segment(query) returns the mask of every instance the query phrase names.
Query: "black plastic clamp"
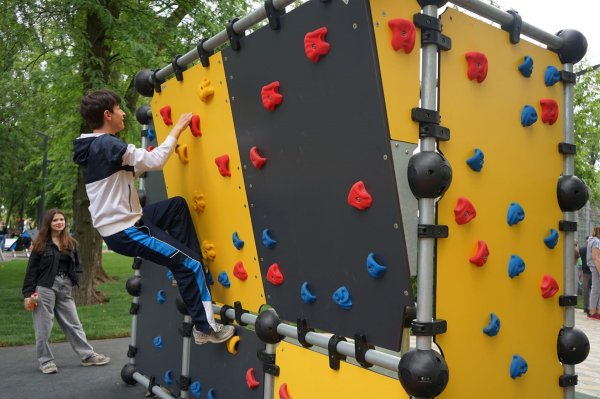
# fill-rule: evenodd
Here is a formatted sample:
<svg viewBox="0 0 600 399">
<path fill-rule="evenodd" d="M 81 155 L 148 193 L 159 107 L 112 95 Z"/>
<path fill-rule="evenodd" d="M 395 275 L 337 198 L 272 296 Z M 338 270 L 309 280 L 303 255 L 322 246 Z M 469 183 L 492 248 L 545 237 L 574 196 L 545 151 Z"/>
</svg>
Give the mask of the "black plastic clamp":
<svg viewBox="0 0 600 399">
<path fill-rule="evenodd" d="M 501 25 L 502 30 L 509 32 L 509 39 L 512 44 L 519 44 L 522 27 L 522 18 L 517 11 L 513 10 L 506 11 L 513 16 L 513 20 L 509 24 Z"/>
<path fill-rule="evenodd" d="M 440 124 L 440 115 L 438 111 L 421 108 L 416 107 L 411 110 L 411 119 L 420 123 L 436 124 Z"/>
<path fill-rule="evenodd" d="M 569 387 L 576 386 L 578 383 L 578 377 L 576 374 L 572 375 L 564 374 L 559 377 L 559 386 L 564 388 L 565 387 Z"/>
<path fill-rule="evenodd" d="M 149 377 L 149 378 L 147 390 L 150 395 L 150 396 L 154 396 L 152 392 L 153 387 L 157 385 L 156 382 L 156 378 L 153 376 Z"/>
<path fill-rule="evenodd" d="M 421 45 L 435 44 L 440 49 L 446 51 L 451 49 L 451 39 L 441 33 L 442 28 L 441 21 L 437 18 L 426 15 L 424 14 L 418 13 L 413 15 L 413 23 L 421 29 Z"/>
<path fill-rule="evenodd" d="M 139 270 L 141 267 L 143 260 L 143 259 L 139 257 L 135 257 L 132 264 L 132 269 L 135 270 Z M 147 129 L 146 132 L 147 134 Z"/>
<path fill-rule="evenodd" d="M 233 26 L 239 19 L 240 18 L 235 18 L 231 20 L 230 20 L 226 26 L 226 29 L 227 35 L 229 39 L 231 47 L 233 51 L 238 51 L 242 48 L 240 42 L 241 38 L 245 36 L 245 32 L 244 32 L 240 34 L 236 33 L 233 27 Z"/>
<path fill-rule="evenodd" d="M 409 328 L 412 326 L 412 322 L 416 319 L 416 307 L 414 306 L 409 305 L 404 307 L 403 328 Z"/>
<path fill-rule="evenodd" d="M 418 224 L 418 238 L 447 238 L 449 233 L 448 230 L 448 226 L 444 225 L 432 225 Z"/>
<path fill-rule="evenodd" d="M 181 391 L 187 391 L 189 388 L 191 380 L 190 378 L 185 376 L 181 375 L 178 380 L 178 386 Z"/>
<path fill-rule="evenodd" d="M 279 366 L 276 365 L 276 354 L 269 354 L 261 350 L 257 350 L 257 357 L 261 362 L 263 366 L 263 370 L 264 372 L 274 376 L 279 376 L 280 370 Z"/>
<path fill-rule="evenodd" d="M 160 70 L 156 69 L 158 70 L 154 70 L 151 76 L 151 80 L 154 87 L 154 91 L 158 93 L 160 93 L 162 89 L 161 88 L 163 81 L 157 77 L 157 72 Z"/>
<path fill-rule="evenodd" d="M 209 67 L 210 63 L 209 59 L 210 55 L 214 54 L 214 50 L 212 51 L 206 51 L 203 46 L 204 42 L 205 42 L 209 39 L 205 38 L 204 38 L 198 41 L 196 49 L 197 50 L 199 57 L 200 60 L 203 67 Z"/>
<path fill-rule="evenodd" d="M 559 306 L 564 307 L 576 306 L 578 301 L 578 296 L 576 295 L 561 295 L 559 298 Z"/>
<path fill-rule="evenodd" d="M 137 347 L 130 345 L 129 345 L 127 353 L 127 357 L 129 358 L 133 358 L 136 356 L 137 352 Z"/>
<path fill-rule="evenodd" d="M 441 20 L 435 17 L 420 13 L 413 14 L 413 22 L 415 26 L 423 30 L 432 30 L 436 31 L 441 32 L 442 28 Z"/>
<path fill-rule="evenodd" d="M 130 307 L 129 314 L 134 315 L 135 315 L 138 313 L 140 306 L 140 304 L 138 303 L 134 303 L 132 302 Z"/>
<path fill-rule="evenodd" d="M 226 313 L 228 310 L 233 309 L 231 306 L 227 305 L 223 305 L 219 313 L 220 315 L 220 320 L 221 324 L 226 325 L 230 324 L 230 320 L 227 318 Z"/>
<path fill-rule="evenodd" d="M 183 81 L 183 73 L 187 68 L 188 67 L 178 65 L 178 60 L 183 56 L 181 55 L 176 55 L 171 62 L 177 81 Z"/>
<path fill-rule="evenodd" d="M 577 151 L 576 150 L 576 145 L 574 144 L 566 143 L 562 142 L 558 144 L 558 149 L 559 153 L 567 155 L 575 155 Z"/>
<path fill-rule="evenodd" d="M 419 123 L 419 138 L 427 138 L 431 137 L 443 141 L 448 141 L 450 138 L 450 129 L 445 127 L 438 124 L 426 123 Z"/>
<path fill-rule="evenodd" d="M 239 326 L 245 326 L 248 324 L 241 321 L 242 314 L 249 313 L 247 310 L 243 309 L 240 301 L 237 301 L 234 303 L 235 319 Z"/>
<path fill-rule="evenodd" d="M 281 28 L 280 21 L 280 17 L 286 13 L 285 8 L 281 10 L 276 9 L 273 4 L 273 0 L 266 0 L 264 3 L 265 10 L 269 21 L 269 25 L 272 30 L 277 30 Z"/>
<path fill-rule="evenodd" d="M 562 70 L 560 72 L 560 76 L 561 82 L 565 83 L 576 84 L 577 80 L 577 76 L 575 73 Z"/>
<path fill-rule="evenodd" d="M 184 337 L 190 337 L 192 336 L 193 324 L 189 322 L 183 322 L 181 328 L 178 330 L 181 336 Z"/>
<path fill-rule="evenodd" d="M 447 330 L 447 324 L 446 320 L 440 319 L 429 322 L 421 322 L 414 320 L 412 323 L 412 333 L 416 336 L 433 336 L 445 333 Z"/>
<path fill-rule="evenodd" d="M 334 370 L 339 370 L 340 366 L 340 360 L 346 360 L 346 356 L 338 353 L 337 350 L 337 344 L 343 341 L 347 341 L 345 337 L 333 334 L 329 340 L 328 345 L 329 367 Z"/>
<path fill-rule="evenodd" d="M 313 346 L 313 345 L 306 342 L 306 334 L 315 330 L 310 328 L 309 328 L 307 324 L 307 320 L 302 318 L 298 318 L 297 321 L 297 332 L 298 340 L 303 347 L 305 348 L 309 348 Z"/>
<path fill-rule="evenodd" d="M 365 368 L 369 368 L 373 366 L 373 364 L 368 363 L 365 358 L 367 350 L 374 349 L 374 345 L 368 344 L 365 334 L 356 333 L 354 339 L 355 337 L 355 359 L 361 366 Z"/>
<path fill-rule="evenodd" d="M 577 230 L 577 222 L 568 221 L 560 220 L 559 223 L 559 230 L 561 231 L 572 232 L 576 232 Z"/>
</svg>

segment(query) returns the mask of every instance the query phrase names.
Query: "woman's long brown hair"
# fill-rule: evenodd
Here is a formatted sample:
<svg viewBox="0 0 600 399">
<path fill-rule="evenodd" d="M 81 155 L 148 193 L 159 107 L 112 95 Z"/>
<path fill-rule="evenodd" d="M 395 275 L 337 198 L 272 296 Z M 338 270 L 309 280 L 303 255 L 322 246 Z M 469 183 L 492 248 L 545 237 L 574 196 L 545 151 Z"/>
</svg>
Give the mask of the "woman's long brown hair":
<svg viewBox="0 0 600 399">
<path fill-rule="evenodd" d="M 55 215 L 58 214 L 62 215 L 65 219 L 65 228 L 60 233 L 58 238 L 60 243 L 59 250 L 63 252 L 72 251 L 76 249 L 78 242 L 68 233 L 67 220 L 64 212 L 56 208 L 48 210 L 45 215 L 37 236 L 33 243 L 33 251 L 39 254 L 43 253 L 45 249 L 47 241 L 51 236 L 51 223 Z"/>
</svg>

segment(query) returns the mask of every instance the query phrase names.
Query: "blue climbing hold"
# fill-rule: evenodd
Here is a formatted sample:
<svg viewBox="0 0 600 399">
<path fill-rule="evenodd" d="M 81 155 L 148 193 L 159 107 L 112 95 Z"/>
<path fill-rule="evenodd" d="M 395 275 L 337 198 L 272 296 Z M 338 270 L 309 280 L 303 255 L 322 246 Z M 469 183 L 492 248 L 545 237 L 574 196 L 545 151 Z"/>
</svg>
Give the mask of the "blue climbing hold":
<svg viewBox="0 0 600 399">
<path fill-rule="evenodd" d="M 544 82 L 546 86 L 552 86 L 561 80 L 560 73 L 558 69 L 556 67 L 552 66 L 548 66 L 546 69 L 544 76 Z"/>
<path fill-rule="evenodd" d="M 207 271 L 205 275 L 206 277 L 207 286 L 208 285 L 214 285 L 214 279 L 210 271 Z"/>
<path fill-rule="evenodd" d="M 173 383 L 173 379 L 171 370 L 167 370 L 165 373 L 164 377 L 164 381 L 166 385 L 170 385 Z"/>
<path fill-rule="evenodd" d="M 158 290 L 156 298 L 158 303 L 160 304 L 164 304 L 166 300 L 166 295 L 164 291 L 162 290 Z"/>
<path fill-rule="evenodd" d="M 558 241 L 559 235 L 558 231 L 553 228 L 550 229 L 550 234 L 546 237 L 544 238 L 544 242 L 547 247 L 551 249 L 552 249 L 557 245 Z"/>
<path fill-rule="evenodd" d="M 375 253 L 369 253 L 367 257 L 366 265 L 369 275 L 375 279 L 378 279 L 384 276 L 387 270 L 386 266 L 382 265 L 375 260 Z"/>
<path fill-rule="evenodd" d="M 538 120 L 537 113 L 535 109 L 535 108 L 529 105 L 525 105 L 522 111 L 521 116 L 521 123 L 523 127 L 527 127 L 532 125 Z"/>
<path fill-rule="evenodd" d="M 189 388 L 194 397 L 199 398 L 201 397 L 202 391 L 202 387 L 200 382 L 198 381 L 196 381 L 192 383 Z"/>
<path fill-rule="evenodd" d="M 216 392 L 213 387 L 208 390 L 207 397 L 209 399 L 216 399 Z"/>
<path fill-rule="evenodd" d="M 490 320 L 487 326 L 483 328 L 483 331 L 486 335 L 491 336 L 496 336 L 498 333 L 500 329 L 500 320 L 497 316 L 496 314 L 492 313 L 490 315 Z"/>
<path fill-rule="evenodd" d="M 516 255 L 511 255 L 509 262 L 508 269 L 508 273 L 510 278 L 513 278 L 519 275 L 523 272 L 525 271 L 525 264 L 522 258 Z"/>
<path fill-rule="evenodd" d="M 264 229 L 262 233 L 262 240 L 265 247 L 270 249 L 274 247 L 277 243 L 277 241 L 272 238 L 269 229 Z"/>
<path fill-rule="evenodd" d="M 510 204 L 507 215 L 507 221 L 510 226 L 517 224 L 522 221 L 525 217 L 525 213 L 523 208 L 517 203 L 512 203 Z"/>
<path fill-rule="evenodd" d="M 518 69 L 521 74 L 525 77 L 529 78 L 531 75 L 533 71 L 533 59 L 529 56 L 525 56 L 524 59 L 523 63 L 519 65 Z"/>
<path fill-rule="evenodd" d="M 308 282 L 305 281 L 302 285 L 301 288 L 301 297 L 304 302 L 308 304 L 312 304 L 312 303 L 316 302 L 317 297 L 310 291 L 308 286 Z"/>
<path fill-rule="evenodd" d="M 173 279 L 174 279 L 174 275 L 173 275 L 172 271 L 169 270 L 166 274 L 167 278 L 170 283 L 172 283 Z"/>
<path fill-rule="evenodd" d="M 466 162 L 471 169 L 477 172 L 481 171 L 483 167 L 484 161 L 484 154 L 480 149 L 476 148 L 475 147 L 475 151 L 474 155 L 469 158 L 468 158 Z"/>
<path fill-rule="evenodd" d="M 520 356 L 515 354 L 512 359 L 510 367 L 510 375 L 512 379 L 517 379 L 515 378 L 519 377 L 527 372 L 528 368 L 527 361 L 526 363 L 525 359 Z"/>
<path fill-rule="evenodd" d="M 241 250 L 244 246 L 244 241 L 240 239 L 237 232 L 234 232 L 232 236 L 233 244 L 234 245 L 236 249 Z"/>
<path fill-rule="evenodd" d="M 149 142 L 151 142 L 155 140 L 156 136 L 156 134 L 154 130 L 150 128 L 148 128 L 147 134 L 147 138 Z"/>
<path fill-rule="evenodd" d="M 333 293 L 332 297 L 333 301 L 337 304 L 343 309 L 348 310 L 352 308 L 352 302 L 350 298 L 350 294 L 348 290 L 345 286 L 341 286 Z"/>
<path fill-rule="evenodd" d="M 230 283 L 227 273 L 224 271 L 220 273 L 218 277 L 218 282 L 222 285 L 227 288 L 229 288 L 231 284 Z"/>
<path fill-rule="evenodd" d="M 153 341 L 154 347 L 158 349 L 162 349 L 163 345 L 162 338 L 161 336 L 156 336 Z"/>
</svg>

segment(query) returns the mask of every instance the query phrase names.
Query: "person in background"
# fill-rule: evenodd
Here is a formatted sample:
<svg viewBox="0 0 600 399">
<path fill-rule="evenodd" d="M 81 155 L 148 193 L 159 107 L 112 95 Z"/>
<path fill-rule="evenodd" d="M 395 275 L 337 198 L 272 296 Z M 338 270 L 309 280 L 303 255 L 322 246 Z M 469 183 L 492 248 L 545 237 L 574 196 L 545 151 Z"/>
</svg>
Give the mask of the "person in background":
<svg viewBox="0 0 600 399">
<path fill-rule="evenodd" d="M 4 253 L 3 255 L 5 243 L 8 232 L 7 227 L 4 223 L 4 222 L 0 220 L 0 259 L 4 261 Z"/>
<path fill-rule="evenodd" d="M 36 352 L 41 372 L 45 374 L 52 374 L 58 371 L 48 340 L 56 317 L 59 325 L 73 349 L 80 358 L 82 366 L 104 365 L 110 362 L 109 357 L 96 353 L 88 342 L 78 316 L 76 306 L 71 294 L 73 286 L 78 284 L 82 270 L 77 249 L 78 244 L 76 240 L 69 235 L 66 226 L 66 219 L 64 213 L 57 209 L 51 209 L 45 215 L 37 237 L 34 241 L 32 253 L 29 259 L 22 290 L 25 309 L 33 312 L 33 321 L 36 339 Z"/>
<path fill-rule="evenodd" d="M 587 264 L 587 245 L 589 238 L 588 236 L 583 244 L 579 247 L 579 251 L 581 262 L 581 271 L 582 293 L 583 300 L 584 312 L 589 315 L 589 305 L 590 295 L 592 276 L 591 271 Z"/>
<path fill-rule="evenodd" d="M 592 235 L 588 240 L 587 249 L 587 264 L 590 269 L 592 277 L 592 283 L 589 304 L 589 313 L 587 317 L 600 320 L 600 280 L 599 276 L 600 264 L 600 226 L 595 226 Z"/>
<path fill-rule="evenodd" d="M 578 296 L 580 280 L 579 275 L 579 268 L 578 264 L 580 257 L 578 240 L 574 238 L 574 264 L 573 268 L 574 276 L 574 294 Z"/>
</svg>

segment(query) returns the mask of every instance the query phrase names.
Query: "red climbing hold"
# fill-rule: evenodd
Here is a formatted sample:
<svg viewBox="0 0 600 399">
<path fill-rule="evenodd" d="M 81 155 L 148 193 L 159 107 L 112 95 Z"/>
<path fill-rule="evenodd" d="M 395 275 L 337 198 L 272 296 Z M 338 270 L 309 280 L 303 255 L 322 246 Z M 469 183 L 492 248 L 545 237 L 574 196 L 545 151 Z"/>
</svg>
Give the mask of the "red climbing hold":
<svg viewBox="0 0 600 399">
<path fill-rule="evenodd" d="M 351 188 L 347 200 L 349 205 L 357 209 L 361 210 L 365 210 L 371 206 L 372 202 L 372 197 L 366 189 L 363 181 L 357 181 Z"/>
<path fill-rule="evenodd" d="M 147 151 L 150 152 L 154 149 L 154 147 L 150 145 L 150 146 L 147 147 Z"/>
<path fill-rule="evenodd" d="M 330 48 L 330 44 L 324 39 L 327 33 L 327 27 L 322 27 L 310 32 L 305 35 L 304 42 L 305 53 L 308 58 L 315 63 L 319 61 L 320 56 L 328 54 Z"/>
<path fill-rule="evenodd" d="M 162 108 L 159 111 L 165 125 L 169 126 L 173 125 L 173 122 L 171 116 L 171 106 L 167 105 Z"/>
<path fill-rule="evenodd" d="M 268 160 L 260 155 L 256 146 L 255 146 L 250 149 L 250 157 L 251 161 L 256 168 L 261 169 L 266 163 L 267 161 Z"/>
<path fill-rule="evenodd" d="M 257 380 L 254 374 L 254 368 L 249 368 L 246 373 L 246 382 L 249 388 L 254 389 L 261 385 L 260 384 Z"/>
<path fill-rule="evenodd" d="M 229 155 L 225 154 L 216 158 L 215 157 L 215 162 L 218 167 L 219 172 L 222 176 L 227 177 L 231 176 L 231 173 L 229 169 Z"/>
<path fill-rule="evenodd" d="M 291 397 L 288 392 L 287 389 L 287 383 L 284 383 L 280 386 L 279 391 L 279 398 L 282 399 L 291 399 Z"/>
<path fill-rule="evenodd" d="M 468 65 L 467 75 L 470 80 L 475 80 L 479 83 L 483 82 L 486 78 L 488 71 L 488 61 L 486 55 L 482 53 L 478 52 L 469 52 L 465 54 Z"/>
<path fill-rule="evenodd" d="M 202 133 L 200 129 L 200 117 L 197 115 L 193 115 L 190 122 L 190 128 L 193 136 L 198 137 L 202 136 Z"/>
<path fill-rule="evenodd" d="M 248 274 L 242 262 L 240 261 L 234 265 L 233 272 L 234 276 L 239 279 L 243 281 L 247 280 L 248 276 Z"/>
<path fill-rule="evenodd" d="M 546 124 L 553 125 L 557 121 L 559 112 L 559 108 L 557 102 L 552 99 L 540 99 L 540 103 L 542 110 L 542 119 L 543 123 L 548 123 Z"/>
<path fill-rule="evenodd" d="M 263 104 L 266 109 L 270 111 L 274 111 L 277 105 L 281 104 L 283 100 L 283 96 L 278 92 L 280 85 L 280 81 L 275 81 L 271 83 L 262 87 L 261 94 Z"/>
<path fill-rule="evenodd" d="M 482 240 L 478 240 L 478 247 L 475 255 L 474 255 L 469 259 L 470 263 L 480 267 L 484 265 L 487 261 L 489 254 L 489 250 L 486 243 Z"/>
<path fill-rule="evenodd" d="M 542 297 L 547 299 L 553 296 L 559 291 L 559 287 L 557 282 L 552 276 L 548 275 L 544 275 L 540 286 L 541 290 Z"/>
<path fill-rule="evenodd" d="M 476 211 L 474 207 L 471 202 L 467 199 L 463 197 L 459 197 L 456 206 L 454 210 L 456 223 L 460 225 L 466 224 L 476 217 Z"/>
<path fill-rule="evenodd" d="M 284 282 L 284 278 L 282 273 L 277 263 L 273 263 L 269 268 L 267 274 L 267 280 L 274 285 L 280 285 Z"/>
<path fill-rule="evenodd" d="M 388 25 L 392 32 L 392 39 L 391 43 L 394 50 L 397 51 L 401 49 L 407 54 L 413 50 L 416 36 L 416 29 L 413 22 L 405 19 L 400 18 L 398 19 L 392 19 L 388 21 Z"/>
</svg>

